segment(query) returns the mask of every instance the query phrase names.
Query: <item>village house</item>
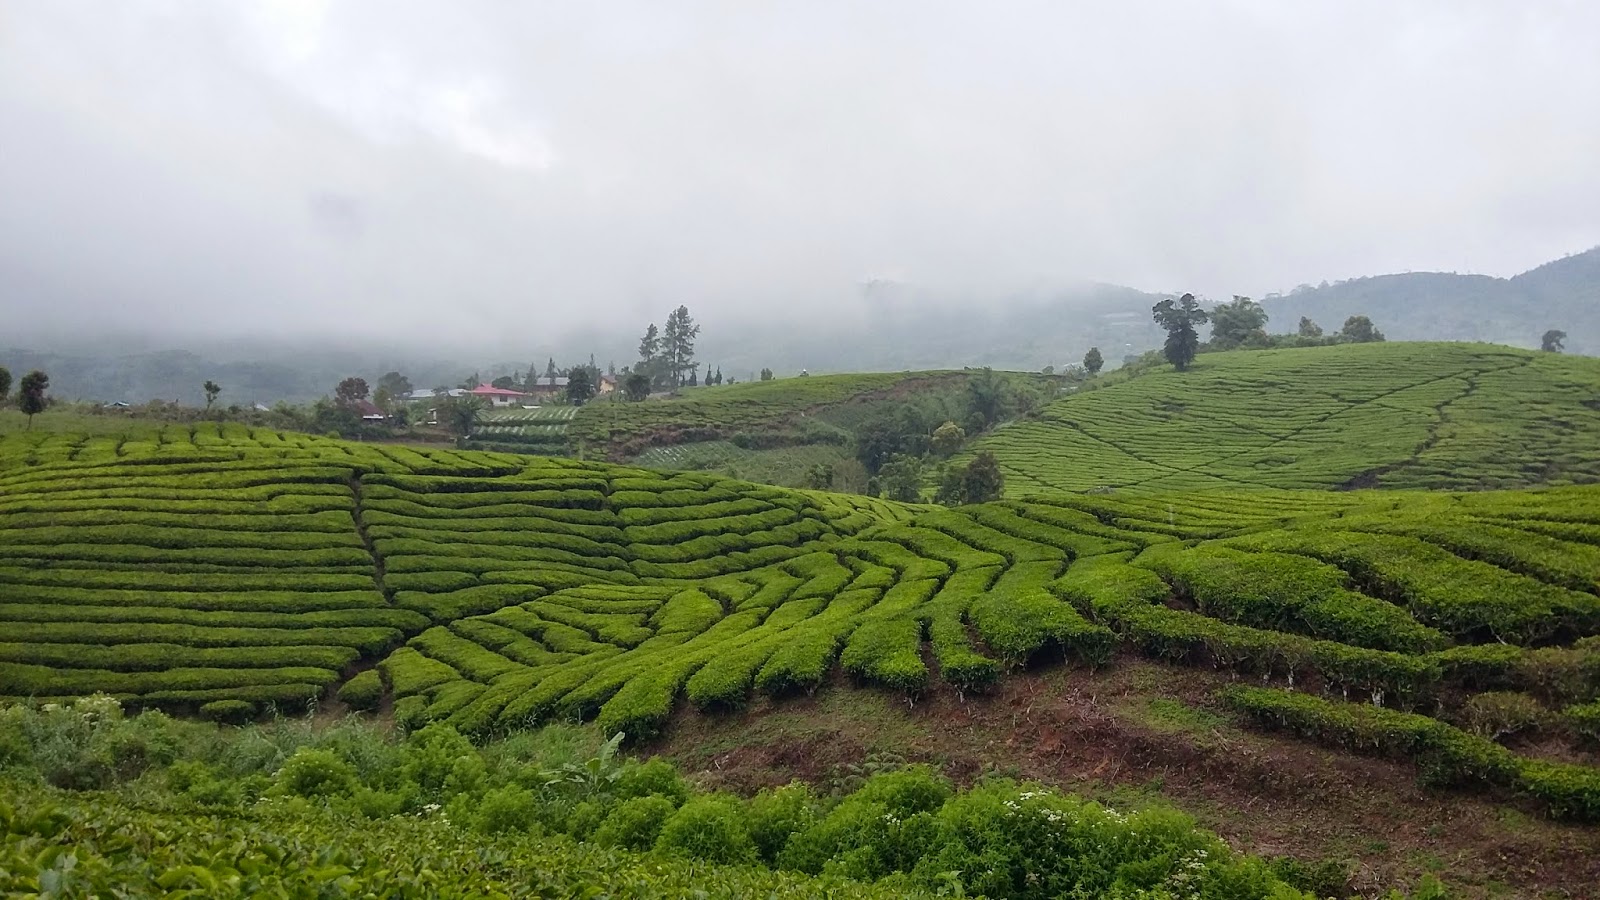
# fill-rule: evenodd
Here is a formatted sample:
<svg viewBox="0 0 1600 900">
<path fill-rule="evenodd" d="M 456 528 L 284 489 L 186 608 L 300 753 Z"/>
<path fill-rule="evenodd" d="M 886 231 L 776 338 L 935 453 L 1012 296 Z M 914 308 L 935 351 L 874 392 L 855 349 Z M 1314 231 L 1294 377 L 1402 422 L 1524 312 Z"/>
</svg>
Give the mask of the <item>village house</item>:
<svg viewBox="0 0 1600 900">
<path fill-rule="evenodd" d="M 493 407 L 508 407 L 518 405 L 530 397 L 530 394 L 519 391 L 494 387 L 490 384 L 484 383 L 465 391 L 465 395 L 481 398 Z M 557 379 L 563 381 L 566 379 Z"/>
</svg>

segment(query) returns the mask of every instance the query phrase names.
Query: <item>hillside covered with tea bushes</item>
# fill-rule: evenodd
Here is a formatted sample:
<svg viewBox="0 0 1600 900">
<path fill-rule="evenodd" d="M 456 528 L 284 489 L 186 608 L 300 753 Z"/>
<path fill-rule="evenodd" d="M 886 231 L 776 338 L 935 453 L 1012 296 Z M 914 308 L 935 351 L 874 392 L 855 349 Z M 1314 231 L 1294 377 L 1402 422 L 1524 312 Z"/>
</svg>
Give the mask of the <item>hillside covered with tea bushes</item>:
<svg viewBox="0 0 1600 900">
<path fill-rule="evenodd" d="M 1136 488 L 1147 491 L 1364 488 L 1475 490 L 1600 481 L 1600 359 L 1468 343 L 1371 343 L 1320 347 L 1201 354 L 1187 372 L 1166 367 L 1130 378 L 1113 377 L 1046 406 L 1035 418 L 1007 425 L 974 443 L 967 453 L 994 452 L 1006 477 L 1008 494 Z"/>
<path fill-rule="evenodd" d="M 478 735 L 579 718 L 639 741 L 664 728 L 680 704 L 715 712 L 823 687 L 835 676 L 914 699 L 937 684 L 976 695 L 1013 670 L 1052 658 L 1098 667 L 1124 649 L 1183 664 L 1232 669 L 1309 708 L 1283 713 L 1267 693 L 1239 701 L 1255 717 L 1337 745 L 1402 754 L 1438 747 L 1452 780 L 1500 785 L 1565 818 L 1600 819 L 1600 772 L 1592 746 L 1600 660 L 1600 487 L 1466 493 L 1256 491 L 1064 494 L 946 509 L 572 460 L 357 444 L 232 427 L 195 426 L 108 437 L 21 433 L 0 438 L 0 696 L 44 701 L 102 691 L 130 704 L 239 720 L 337 697 L 352 708 L 388 707 L 407 729 L 438 722 Z M 1493 716 L 1535 716 L 1562 738 L 1531 756 L 1494 742 Z M 1359 736 L 1393 722 L 1343 724 L 1344 709 L 1388 709 L 1433 723 L 1375 740 Z"/>
</svg>

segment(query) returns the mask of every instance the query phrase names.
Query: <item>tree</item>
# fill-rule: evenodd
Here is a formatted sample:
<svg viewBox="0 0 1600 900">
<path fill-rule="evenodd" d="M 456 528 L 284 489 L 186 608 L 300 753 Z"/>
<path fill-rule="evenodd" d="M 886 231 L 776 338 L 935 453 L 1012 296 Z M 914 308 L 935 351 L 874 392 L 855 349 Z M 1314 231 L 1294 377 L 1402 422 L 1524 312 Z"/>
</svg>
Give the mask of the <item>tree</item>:
<svg viewBox="0 0 1600 900">
<path fill-rule="evenodd" d="M 655 324 L 651 323 L 641 339 L 639 347 L 639 358 L 641 367 L 655 361 L 661 351 L 661 339 L 659 329 Z"/>
<path fill-rule="evenodd" d="M 1541 339 L 1541 351 L 1561 353 L 1564 349 L 1564 341 L 1568 336 L 1563 330 L 1552 329 L 1545 332 Z M 0 389 L 0 398 L 4 397 L 4 392 Z"/>
<path fill-rule="evenodd" d="M 437 409 L 437 420 L 446 430 L 462 439 L 470 437 L 477 423 L 485 402 L 478 396 L 447 397 L 439 402 Z"/>
<path fill-rule="evenodd" d="M 962 477 L 963 503 L 981 503 L 1000 499 L 1004 488 L 1004 479 L 995 457 L 992 452 L 985 450 L 978 453 L 968 465 Z"/>
<path fill-rule="evenodd" d="M 1386 339 L 1365 314 L 1348 317 L 1341 330 L 1341 338 L 1349 342 L 1359 343 L 1368 342 L 1382 342 Z"/>
<path fill-rule="evenodd" d="M 1090 348 L 1083 358 L 1083 365 L 1090 375 L 1097 375 L 1104 365 L 1104 359 L 1099 348 L 1096 346 Z"/>
<path fill-rule="evenodd" d="M 904 502 L 921 502 L 922 462 L 920 458 L 905 454 L 894 454 L 880 469 L 877 481 L 879 496 L 892 500 Z"/>
<path fill-rule="evenodd" d="M 1299 321 L 1297 333 L 1299 337 L 1312 339 L 1321 338 L 1323 335 L 1323 329 L 1316 323 L 1308 317 L 1302 316 Z"/>
<path fill-rule="evenodd" d="M 694 354 L 695 340 L 700 332 L 700 326 L 695 324 L 686 306 L 681 305 L 670 313 L 663 330 L 662 345 L 662 355 L 666 361 L 666 367 L 673 380 L 673 386 L 681 386 L 684 382 L 684 373 L 695 365 Z"/>
<path fill-rule="evenodd" d="M 1264 344 L 1266 340 L 1265 326 L 1269 316 L 1260 305 L 1248 297 L 1234 295 L 1232 302 L 1217 305 L 1210 313 L 1213 328 L 1211 342 L 1217 349 L 1229 349 L 1251 344 Z"/>
<path fill-rule="evenodd" d="M 966 440 L 966 433 L 955 421 L 946 421 L 934 430 L 931 439 L 931 448 L 937 454 L 943 457 L 947 457 L 959 450 Z"/>
<path fill-rule="evenodd" d="M 689 375 L 687 383 L 688 386 L 698 386 L 698 364 L 689 369 Z"/>
<path fill-rule="evenodd" d="M 206 403 L 206 409 L 210 410 L 219 395 L 223 391 L 221 387 L 211 380 L 206 380 L 203 385 L 203 391 L 205 395 Z"/>
<path fill-rule="evenodd" d="M 963 503 L 963 478 L 965 471 L 965 466 L 946 465 L 940 469 L 940 483 L 935 495 L 935 502 L 947 506 L 954 506 Z"/>
<path fill-rule="evenodd" d="M 343 380 L 336 386 L 335 399 L 338 404 L 343 407 L 353 407 L 357 401 L 365 399 L 369 396 L 369 388 L 367 382 L 361 377 L 350 377 Z"/>
<path fill-rule="evenodd" d="M 0 365 L 0 403 L 4 403 L 8 398 L 12 382 L 12 373 L 6 368 Z"/>
<path fill-rule="evenodd" d="M 569 373 L 566 389 L 566 395 L 569 401 L 575 406 L 581 406 L 596 395 L 598 388 L 593 369 L 587 366 L 580 365 L 572 367 Z"/>
<path fill-rule="evenodd" d="M 997 374 L 988 366 L 969 376 L 967 385 L 970 407 L 981 421 L 981 428 L 985 430 L 997 423 L 1003 418 L 1006 402 L 1006 392 L 1007 386 L 1004 377 Z"/>
<path fill-rule="evenodd" d="M 1165 329 L 1168 335 L 1163 348 L 1164 355 L 1177 370 L 1184 371 L 1191 364 L 1198 350 L 1200 342 L 1197 327 L 1206 323 L 1210 316 L 1200 307 L 1192 294 L 1186 293 L 1175 302 L 1170 298 L 1164 299 L 1152 308 L 1154 321 Z"/>
<path fill-rule="evenodd" d="M 391 398 L 402 398 L 413 390 L 412 384 L 407 377 L 397 371 L 391 371 L 384 374 L 378 379 L 375 391 L 386 391 Z"/>
<path fill-rule="evenodd" d="M 770 381 L 774 379 L 773 369 L 764 367 L 760 372 L 760 381 Z"/>
<path fill-rule="evenodd" d="M 821 463 L 816 463 L 808 468 L 803 479 L 803 486 L 812 489 L 826 490 L 831 488 L 834 478 L 834 468 L 831 464 Z"/>
<path fill-rule="evenodd" d="M 714 379 L 710 382 L 720 386 L 723 382 L 723 376 L 720 369 L 718 365 Z"/>
<path fill-rule="evenodd" d="M 35 370 L 30 372 L 21 379 L 18 396 L 19 408 L 27 417 L 27 427 L 30 431 L 33 416 L 45 410 L 48 400 L 46 393 L 49 387 L 49 378 L 43 371 Z"/>
<path fill-rule="evenodd" d="M 651 378 L 643 372 L 636 371 L 629 374 L 623 381 L 623 388 L 626 398 L 630 401 L 636 402 L 646 400 L 651 390 Z"/>
<path fill-rule="evenodd" d="M 559 372 L 552 358 L 548 359 L 545 373 L 545 377 L 550 386 L 554 386 Z"/>
<path fill-rule="evenodd" d="M 516 383 L 515 377 L 508 375 L 503 375 L 493 379 L 491 383 L 492 387 L 504 390 L 512 390 Z"/>
</svg>

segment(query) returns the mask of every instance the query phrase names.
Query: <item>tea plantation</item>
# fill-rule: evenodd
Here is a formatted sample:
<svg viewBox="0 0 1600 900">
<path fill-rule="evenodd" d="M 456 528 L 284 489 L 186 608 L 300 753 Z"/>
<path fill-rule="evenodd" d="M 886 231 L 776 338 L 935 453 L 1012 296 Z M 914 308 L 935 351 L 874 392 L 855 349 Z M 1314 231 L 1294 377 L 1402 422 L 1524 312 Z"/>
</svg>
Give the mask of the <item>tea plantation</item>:
<svg viewBox="0 0 1600 900">
<path fill-rule="evenodd" d="M 1600 688 L 1600 485 L 1478 493 L 1221 491 L 1055 494 L 949 510 L 574 460 L 359 444 L 208 424 L 96 437 L 24 432 L 0 437 L 0 696 L 39 701 L 103 691 L 129 704 L 234 719 L 336 696 L 356 709 L 385 705 L 409 729 L 437 721 L 476 735 L 554 720 L 588 719 L 640 741 L 666 727 L 681 704 L 715 711 L 820 688 L 835 676 L 914 699 L 938 682 L 969 695 L 1042 658 L 1106 666 L 1119 647 L 1186 665 L 1227 668 L 1248 677 L 1225 700 L 1244 717 L 1353 750 L 1418 759 L 1429 779 L 1521 792 L 1559 818 L 1600 820 L 1600 773 L 1593 750 Z M 1550 370 L 1539 358 L 1462 347 L 1458 360 L 1509 376 Z M 1531 718 L 1561 738 L 1527 754 L 1494 741 Z"/>
<path fill-rule="evenodd" d="M 1375 343 L 1328 347 L 1202 354 L 1188 372 L 1160 371 L 1120 380 L 1054 402 L 1035 418 L 1004 427 L 971 448 L 995 452 L 1012 494 L 1136 487 L 1148 490 L 1377 487 L 1457 490 L 1600 482 L 1600 360 L 1481 344 Z"/>
</svg>

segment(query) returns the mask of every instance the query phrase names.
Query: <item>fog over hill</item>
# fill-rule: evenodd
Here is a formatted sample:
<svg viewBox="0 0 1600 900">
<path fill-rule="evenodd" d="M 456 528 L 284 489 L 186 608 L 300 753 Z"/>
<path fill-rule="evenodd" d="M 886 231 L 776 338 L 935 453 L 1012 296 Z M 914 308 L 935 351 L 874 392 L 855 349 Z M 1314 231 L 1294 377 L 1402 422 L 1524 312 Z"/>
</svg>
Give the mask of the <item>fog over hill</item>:
<svg viewBox="0 0 1600 900">
<path fill-rule="evenodd" d="M 982 366 L 1025 371 L 1077 363 L 1090 346 L 1100 347 L 1110 365 L 1159 345 L 1163 335 L 1150 319 L 1150 307 L 1164 295 L 1111 285 L 1086 284 L 1055 289 L 1041 287 L 998 297 L 975 292 L 966 297 L 919 292 L 910 285 L 877 285 L 865 290 L 861 312 L 818 315 L 797 327 L 787 320 L 723 322 L 703 315 L 698 358 L 737 380 L 751 379 L 765 366 L 782 375 L 810 372 L 891 371 Z M 314 343 L 268 338 L 164 348 L 154 340 L 138 345 L 87 336 L 51 344 L 49 349 L 0 348 L 0 363 L 17 372 L 41 367 L 51 374 L 54 394 L 69 399 L 140 402 L 154 398 L 200 403 L 200 383 L 209 378 L 223 384 L 227 403 L 305 402 L 328 393 L 339 379 L 356 373 L 370 379 L 395 368 L 419 386 L 455 384 L 476 373 L 485 378 L 543 367 L 552 358 L 561 366 L 595 357 L 600 367 L 630 365 L 644 322 L 610 322 L 559 338 L 529 338 L 525 352 L 448 342 L 432 345 L 338 335 Z M 1306 315 L 1332 332 L 1350 315 L 1369 315 L 1390 340 L 1459 340 L 1536 347 L 1546 329 L 1566 331 L 1566 352 L 1600 356 L 1600 247 L 1506 278 L 1448 273 L 1408 273 L 1359 278 L 1262 297 L 1272 333 L 1289 332 Z"/>
</svg>

